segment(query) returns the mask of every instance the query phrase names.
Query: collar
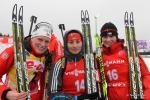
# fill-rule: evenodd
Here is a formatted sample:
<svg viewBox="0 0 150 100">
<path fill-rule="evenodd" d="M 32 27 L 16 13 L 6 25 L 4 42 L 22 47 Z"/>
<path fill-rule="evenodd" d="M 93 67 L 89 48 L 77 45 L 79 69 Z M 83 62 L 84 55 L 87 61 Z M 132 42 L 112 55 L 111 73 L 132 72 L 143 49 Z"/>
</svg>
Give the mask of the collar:
<svg viewBox="0 0 150 100">
<path fill-rule="evenodd" d="M 113 54 L 123 49 L 124 47 L 124 41 L 123 40 L 119 40 L 119 41 L 115 43 L 110 47 L 103 47 L 102 49 L 104 54 L 109 55 Z"/>
</svg>

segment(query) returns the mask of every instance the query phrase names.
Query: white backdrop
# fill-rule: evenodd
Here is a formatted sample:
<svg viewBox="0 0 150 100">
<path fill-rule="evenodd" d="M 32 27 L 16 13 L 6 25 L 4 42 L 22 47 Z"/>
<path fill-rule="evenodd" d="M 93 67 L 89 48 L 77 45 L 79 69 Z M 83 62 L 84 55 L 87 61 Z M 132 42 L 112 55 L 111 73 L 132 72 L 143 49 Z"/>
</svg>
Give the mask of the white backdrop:
<svg viewBox="0 0 150 100">
<path fill-rule="evenodd" d="M 12 34 L 11 22 L 12 10 L 14 4 L 17 3 L 19 7 L 20 6 L 23 5 L 24 7 L 24 31 L 26 35 L 28 34 L 30 25 L 30 18 L 33 14 L 34 15 L 38 17 L 38 22 L 41 21 L 46 21 L 50 22 L 53 26 L 54 28 L 54 32 L 62 42 L 62 38 L 60 34 L 61 34 L 58 28 L 58 24 L 62 23 L 66 25 L 66 30 L 73 28 L 77 29 L 81 29 L 80 18 L 80 12 L 83 8 L 83 10 L 87 9 L 89 11 L 91 22 L 91 29 L 93 34 L 95 32 L 95 28 L 94 17 L 98 15 L 98 33 L 99 31 L 101 26 L 106 22 L 111 21 L 115 23 L 118 28 L 119 33 L 119 37 L 124 38 L 124 12 L 126 11 L 130 12 L 132 11 L 134 12 L 135 26 L 135 30 L 137 37 L 137 39 L 144 40 L 149 40 L 150 24 L 150 14 L 149 10 L 150 8 L 149 4 L 149 0 L 1 0 L 0 7 L 1 7 L 0 12 L 0 32 L 7 34 Z M 94 46 L 95 42 L 93 39 L 93 44 Z"/>
</svg>

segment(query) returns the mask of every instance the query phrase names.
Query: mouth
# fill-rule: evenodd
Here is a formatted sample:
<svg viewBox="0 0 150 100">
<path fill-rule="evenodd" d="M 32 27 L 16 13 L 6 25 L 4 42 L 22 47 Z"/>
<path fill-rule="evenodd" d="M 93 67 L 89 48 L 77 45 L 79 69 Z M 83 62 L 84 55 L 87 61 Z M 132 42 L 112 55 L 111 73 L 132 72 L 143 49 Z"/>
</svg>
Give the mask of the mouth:
<svg viewBox="0 0 150 100">
<path fill-rule="evenodd" d="M 114 43 L 112 42 L 107 42 L 106 44 L 108 47 L 112 45 Z"/>
<path fill-rule="evenodd" d="M 42 46 L 37 46 L 38 50 L 41 51 L 45 51 L 46 49 L 46 47 Z"/>
<path fill-rule="evenodd" d="M 77 49 L 71 49 L 75 52 L 80 51 Z"/>
</svg>

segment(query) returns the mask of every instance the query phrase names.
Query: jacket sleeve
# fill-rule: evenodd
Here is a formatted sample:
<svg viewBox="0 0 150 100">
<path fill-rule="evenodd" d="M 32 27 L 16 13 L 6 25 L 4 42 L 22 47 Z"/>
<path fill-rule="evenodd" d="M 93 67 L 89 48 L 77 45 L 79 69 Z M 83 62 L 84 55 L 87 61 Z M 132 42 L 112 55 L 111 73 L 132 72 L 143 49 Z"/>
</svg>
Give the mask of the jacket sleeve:
<svg viewBox="0 0 150 100">
<path fill-rule="evenodd" d="M 142 58 L 143 57 L 139 57 L 140 64 L 141 70 L 142 84 L 143 84 L 144 98 L 146 100 L 150 100 L 150 95 L 149 97 L 150 91 L 150 84 L 149 86 L 150 82 L 150 71 L 149 71 L 147 66 Z"/>
<path fill-rule="evenodd" d="M 50 53 L 51 51 L 52 55 L 52 62 L 53 64 L 57 62 L 55 61 L 58 61 L 63 55 L 63 47 L 61 43 L 54 35 L 54 33 L 51 38 L 51 41 L 50 41 L 48 49 Z"/>
<path fill-rule="evenodd" d="M 63 47 L 60 41 L 56 40 L 57 42 L 56 41 L 55 51 L 56 49 L 55 61 L 59 61 L 57 60 L 60 59 L 63 55 Z"/>
<path fill-rule="evenodd" d="M 4 74 L 7 74 L 13 63 L 14 58 L 13 53 L 13 45 L 12 47 L 6 48 L 0 55 L 0 98 L 1 98 L 4 91 L 8 89 L 10 88 L 4 83 L 3 84 L 2 78 Z"/>
<path fill-rule="evenodd" d="M 49 79 L 47 80 L 49 80 L 48 85 L 48 95 L 51 96 L 56 94 L 60 92 L 61 92 L 62 84 L 62 79 L 63 69 L 61 65 L 62 64 L 61 59 L 59 60 L 52 66 L 51 67 L 49 75 Z"/>
</svg>

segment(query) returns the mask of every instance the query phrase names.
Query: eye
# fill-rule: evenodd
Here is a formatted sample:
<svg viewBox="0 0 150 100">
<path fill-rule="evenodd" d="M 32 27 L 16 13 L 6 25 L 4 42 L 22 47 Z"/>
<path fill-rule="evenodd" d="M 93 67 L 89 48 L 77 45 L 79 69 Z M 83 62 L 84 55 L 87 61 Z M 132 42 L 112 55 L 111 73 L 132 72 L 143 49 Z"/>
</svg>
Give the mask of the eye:
<svg viewBox="0 0 150 100">
<path fill-rule="evenodd" d="M 77 40 L 76 43 L 78 44 L 82 41 Z"/>
<path fill-rule="evenodd" d="M 107 34 L 106 36 L 101 37 L 103 38 L 107 38 Z"/>
<path fill-rule="evenodd" d="M 43 40 L 40 38 L 38 38 L 38 41 L 42 42 Z"/>
<path fill-rule="evenodd" d="M 113 35 L 108 35 L 109 37 L 113 37 Z"/>
<path fill-rule="evenodd" d="M 44 42 L 48 44 L 50 42 L 47 40 Z"/>
<path fill-rule="evenodd" d="M 68 41 L 69 44 L 73 44 L 73 41 Z"/>
</svg>

